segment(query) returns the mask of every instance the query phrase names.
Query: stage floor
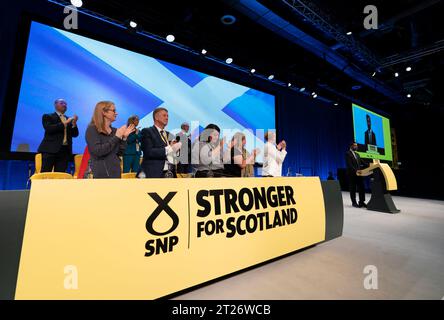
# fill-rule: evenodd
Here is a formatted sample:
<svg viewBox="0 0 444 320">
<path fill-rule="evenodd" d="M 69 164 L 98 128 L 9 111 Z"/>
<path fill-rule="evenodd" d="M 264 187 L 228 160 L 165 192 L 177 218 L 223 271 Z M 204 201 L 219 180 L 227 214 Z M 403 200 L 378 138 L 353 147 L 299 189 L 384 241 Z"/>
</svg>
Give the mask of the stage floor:
<svg viewBox="0 0 444 320">
<path fill-rule="evenodd" d="M 399 197 L 393 197 L 396 206 L 401 210 L 401 214 L 387 214 L 351 207 L 349 193 L 343 192 L 344 207 L 344 231 L 342 237 L 325 243 L 291 256 L 198 289 L 176 297 L 176 299 L 430 299 L 435 300 L 444 299 L 444 201 Z M 366 290 L 363 284 L 365 276 L 363 268 L 368 265 L 376 266 L 378 274 L 378 290 Z"/>
</svg>

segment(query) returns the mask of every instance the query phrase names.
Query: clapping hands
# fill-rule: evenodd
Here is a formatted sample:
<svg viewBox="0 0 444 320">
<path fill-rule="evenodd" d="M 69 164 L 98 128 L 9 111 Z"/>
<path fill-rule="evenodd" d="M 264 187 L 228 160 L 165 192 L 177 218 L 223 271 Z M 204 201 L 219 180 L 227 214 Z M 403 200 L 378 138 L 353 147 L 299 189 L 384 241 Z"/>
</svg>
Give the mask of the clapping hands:
<svg viewBox="0 0 444 320">
<path fill-rule="evenodd" d="M 181 147 L 182 146 L 182 142 L 178 142 L 175 140 L 169 145 L 171 145 L 173 152 L 177 152 Z"/>
<path fill-rule="evenodd" d="M 65 126 L 66 126 L 71 123 L 73 125 L 71 126 L 76 126 L 76 123 L 78 119 L 78 117 L 79 116 L 75 115 L 74 116 L 67 119 L 64 122 L 62 121 Z"/>
<path fill-rule="evenodd" d="M 122 139 L 126 139 L 131 133 L 135 131 L 135 127 L 134 124 L 130 124 L 129 126 L 124 125 L 117 129 L 115 134 L 118 138 Z"/>
<path fill-rule="evenodd" d="M 285 150 L 286 148 L 286 142 L 287 141 L 283 140 L 277 145 L 277 148 L 279 151 L 283 149 Z"/>
</svg>

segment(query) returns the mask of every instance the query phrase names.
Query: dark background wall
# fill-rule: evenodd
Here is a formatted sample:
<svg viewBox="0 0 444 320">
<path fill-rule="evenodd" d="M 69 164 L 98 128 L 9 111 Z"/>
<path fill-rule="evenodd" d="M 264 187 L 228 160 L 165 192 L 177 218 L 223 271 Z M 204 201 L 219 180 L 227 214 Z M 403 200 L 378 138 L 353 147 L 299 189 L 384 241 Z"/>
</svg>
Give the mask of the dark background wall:
<svg viewBox="0 0 444 320">
<path fill-rule="evenodd" d="M 398 194 L 415 197 L 433 198 L 444 200 L 444 189 L 443 185 L 444 177 L 444 145 L 443 141 L 444 135 L 444 106 L 401 106 L 393 109 L 394 128 L 395 126 L 398 143 L 398 154 L 401 164 L 395 172 L 398 182 Z"/>
<path fill-rule="evenodd" d="M 321 101 L 304 96 L 292 91 L 286 90 L 278 96 L 278 108 L 277 121 L 279 138 L 287 141 L 288 154 L 283 166 L 283 175 L 287 173 L 289 167 L 292 174 L 296 172 L 306 175 L 314 175 L 326 180 L 329 170 L 336 174 L 337 169 L 345 167 L 344 154 L 353 138 L 351 105 L 337 107 L 325 104 Z"/>
<path fill-rule="evenodd" d="M 157 43 L 88 17 L 81 17 L 79 24 L 79 33 L 160 58 L 204 72 L 275 94 L 277 101 L 277 121 L 278 137 L 287 141 L 289 152 L 283 168 L 284 176 L 290 168 L 291 174 L 318 175 L 324 180 L 330 170 L 334 173 L 345 166 L 344 155 L 352 138 L 352 126 L 351 103 L 336 107 L 285 88 L 275 86 L 267 81 L 255 78 L 217 63 L 175 48 Z M 0 57 L 0 121 L 2 125 L 0 145 L 0 189 L 25 189 L 28 175 L 28 166 L 33 161 L 12 160 L 8 153 L 10 137 L 5 133 L 12 130 L 8 125 L 14 117 L 23 59 L 23 36 L 25 21 L 32 17 L 61 27 L 64 19 L 62 8 L 41 0 L 23 0 L 19 2 L 8 2 L 8 6 L 0 11 L 1 42 Z M 437 152 L 441 147 L 443 109 L 421 108 L 406 105 L 391 108 L 388 115 L 397 133 L 401 169 L 396 172 L 400 189 L 397 194 L 423 197 L 444 198 L 443 188 L 438 188 L 438 182 L 443 178 L 444 164 Z"/>
</svg>

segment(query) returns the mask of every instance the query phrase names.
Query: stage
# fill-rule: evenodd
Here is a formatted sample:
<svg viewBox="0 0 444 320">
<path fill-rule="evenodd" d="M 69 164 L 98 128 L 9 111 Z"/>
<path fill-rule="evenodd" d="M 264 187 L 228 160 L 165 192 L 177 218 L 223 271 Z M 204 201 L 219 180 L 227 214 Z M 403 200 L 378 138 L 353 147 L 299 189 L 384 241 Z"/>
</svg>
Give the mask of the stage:
<svg viewBox="0 0 444 320">
<path fill-rule="evenodd" d="M 344 225 L 343 236 L 299 253 L 176 297 L 178 299 L 429 299 L 433 300 L 442 299 L 444 295 L 444 201 L 402 197 L 393 197 L 394 201 L 402 213 L 396 214 L 387 214 L 351 207 L 349 193 L 343 192 L 344 207 Z M 378 271 L 378 290 L 366 290 L 363 285 L 365 275 L 363 271 L 366 265 L 375 265 Z"/>
</svg>

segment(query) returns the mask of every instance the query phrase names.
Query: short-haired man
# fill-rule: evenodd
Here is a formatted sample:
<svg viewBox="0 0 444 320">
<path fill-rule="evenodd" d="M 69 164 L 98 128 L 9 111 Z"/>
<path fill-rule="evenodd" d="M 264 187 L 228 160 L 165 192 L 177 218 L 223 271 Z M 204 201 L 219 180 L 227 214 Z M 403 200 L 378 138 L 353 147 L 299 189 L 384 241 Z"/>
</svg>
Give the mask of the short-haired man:
<svg viewBox="0 0 444 320">
<path fill-rule="evenodd" d="M 191 140 L 189 134 L 189 130 L 190 126 L 187 122 L 181 123 L 181 130 L 176 136 L 176 140 L 182 143 L 181 148 L 177 151 L 176 157 L 178 161 L 177 166 L 177 173 L 186 174 L 190 172 L 191 152 Z"/>
<path fill-rule="evenodd" d="M 41 172 L 66 172 L 68 165 L 68 163 L 72 156 L 72 138 L 79 135 L 77 124 L 78 117 L 75 114 L 72 118 L 65 115 L 67 108 L 67 102 L 63 99 L 57 99 L 54 103 L 55 112 L 50 114 L 44 114 L 42 117 L 42 124 L 45 132 L 44 137 L 37 151 L 42 154 L 42 165 Z"/>
<path fill-rule="evenodd" d="M 169 178 L 176 177 L 175 168 L 173 162 L 173 156 L 181 147 L 182 143 L 171 139 L 169 132 L 165 130 L 168 123 L 168 110 L 163 107 L 158 107 L 153 112 L 154 125 L 148 128 L 144 128 L 141 132 L 141 148 L 143 152 L 143 160 L 141 166 L 141 172 L 139 173 L 139 177 L 144 176 L 148 178 Z"/>
<path fill-rule="evenodd" d="M 362 169 L 363 164 L 359 155 L 357 151 L 358 146 L 356 142 L 352 142 L 349 149 L 346 153 L 346 162 L 347 172 L 349 183 L 349 187 L 350 195 L 353 207 L 366 207 L 365 200 L 365 194 L 363 177 L 357 175 L 357 171 Z M 359 194 L 359 205 L 356 201 L 356 186 Z"/>
<path fill-rule="evenodd" d="M 366 117 L 367 126 L 367 130 L 365 132 L 365 144 L 366 152 L 368 149 L 368 144 L 376 146 L 377 145 L 376 140 L 376 136 L 372 129 L 371 124 L 371 119 L 370 115 L 367 114 Z"/>
</svg>

